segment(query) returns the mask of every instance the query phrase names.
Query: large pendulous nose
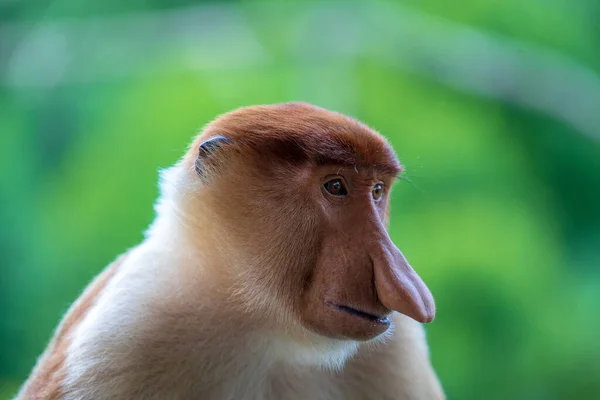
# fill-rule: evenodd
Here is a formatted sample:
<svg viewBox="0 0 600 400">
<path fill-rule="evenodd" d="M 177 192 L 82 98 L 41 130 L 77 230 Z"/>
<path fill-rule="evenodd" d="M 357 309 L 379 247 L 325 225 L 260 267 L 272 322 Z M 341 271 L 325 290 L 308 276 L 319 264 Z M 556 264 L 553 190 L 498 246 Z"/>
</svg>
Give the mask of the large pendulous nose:
<svg viewBox="0 0 600 400">
<path fill-rule="evenodd" d="M 379 247 L 372 255 L 374 274 L 375 286 L 380 302 L 387 308 L 401 313 L 408 316 L 421 323 L 431 322 L 435 315 L 435 304 L 431 293 L 425 284 L 407 261 L 401 252 L 391 241 L 386 233 L 384 238 L 379 242 Z"/>
</svg>

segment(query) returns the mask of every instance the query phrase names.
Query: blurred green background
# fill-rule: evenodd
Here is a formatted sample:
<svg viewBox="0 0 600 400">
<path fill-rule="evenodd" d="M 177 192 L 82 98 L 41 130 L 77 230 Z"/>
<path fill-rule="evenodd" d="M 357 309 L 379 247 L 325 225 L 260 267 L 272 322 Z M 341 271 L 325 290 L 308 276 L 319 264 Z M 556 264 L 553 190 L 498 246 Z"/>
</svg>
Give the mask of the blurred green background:
<svg viewBox="0 0 600 400">
<path fill-rule="evenodd" d="M 408 172 L 394 189 L 391 235 L 431 288 L 438 305 L 437 319 L 427 327 L 433 362 L 450 399 L 600 399 L 600 71 L 600 3 L 596 0 L 413 1 L 213 2 L 146 0 L 84 2 L 72 0 L 0 0 L 0 399 L 10 398 L 27 376 L 61 316 L 89 280 L 118 254 L 139 242 L 153 215 L 152 204 L 157 195 L 157 171 L 175 162 L 198 130 L 215 116 L 242 105 L 301 100 L 350 114 L 378 129 L 390 139 Z"/>
</svg>

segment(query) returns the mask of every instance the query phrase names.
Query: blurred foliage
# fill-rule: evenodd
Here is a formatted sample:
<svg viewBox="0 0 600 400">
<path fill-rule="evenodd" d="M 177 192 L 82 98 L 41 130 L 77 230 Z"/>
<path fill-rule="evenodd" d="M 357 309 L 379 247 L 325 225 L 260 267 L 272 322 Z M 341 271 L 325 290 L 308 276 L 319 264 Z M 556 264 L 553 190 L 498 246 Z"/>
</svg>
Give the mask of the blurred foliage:
<svg viewBox="0 0 600 400">
<path fill-rule="evenodd" d="M 217 115 L 242 105 L 302 100 L 354 115 L 388 136 L 408 171 L 394 189 L 390 234 L 433 291 L 438 307 L 437 319 L 427 329 L 434 363 L 450 399 L 600 399 L 600 343 L 595 335 L 600 327 L 600 143 L 564 123 L 558 118 L 442 85 L 426 76 L 412 74 L 375 59 L 360 57 L 304 62 L 280 51 L 278 37 L 288 35 L 286 20 L 275 20 L 256 12 L 255 2 L 230 3 L 245 14 L 261 45 L 274 55 L 268 64 L 195 71 L 178 68 L 179 59 L 167 56 L 146 69 L 163 73 L 57 85 L 43 89 L 4 85 L 0 89 L 0 350 L 0 398 L 10 398 L 30 371 L 63 313 L 88 281 L 117 255 L 139 242 L 153 215 L 152 203 L 157 195 L 157 170 L 178 160 L 195 132 Z M 592 0 L 544 2 L 533 0 L 439 2 L 410 0 L 404 4 L 488 32 L 550 47 L 600 74 L 600 3 Z M 0 1 L 0 24 L 69 18 L 79 19 L 180 7 L 192 1 L 128 1 L 78 2 L 71 0 L 18 2 Z"/>
</svg>

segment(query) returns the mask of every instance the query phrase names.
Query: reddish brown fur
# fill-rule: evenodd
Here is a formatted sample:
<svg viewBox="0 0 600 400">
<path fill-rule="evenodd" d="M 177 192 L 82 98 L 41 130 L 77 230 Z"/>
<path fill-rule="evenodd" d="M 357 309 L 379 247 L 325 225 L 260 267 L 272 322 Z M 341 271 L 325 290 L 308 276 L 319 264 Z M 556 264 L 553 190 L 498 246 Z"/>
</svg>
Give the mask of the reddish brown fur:
<svg viewBox="0 0 600 400">
<path fill-rule="evenodd" d="M 209 124 L 193 143 L 184 161 L 190 165 L 194 163 L 199 145 L 208 138 L 219 135 L 228 138 L 240 152 L 261 153 L 263 159 L 270 159 L 276 162 L 300 163 L 304 161 L 311 161 L 317 165 L 331 164 L 373 168 L 378 169 L 385 174 L 396 175 L 401 171 L 401 167 L 391 149 L 382 137 L 363 124 L 346 116 L 304 103 L 285 103 L 276 105 L 245 107 L 223 115 Z"/>
<path fill-rule="evenodd" d="M 97 298 L 109 281 L 114 275 L 118 267 L 124 260 L 127 255 L 122 255 L 93 280 L 67 312 L 44 353 L 39 360 L 30 377 L 21 390 L 18 397 L 22 399 L 51 400 L 60 400 L 62 396 L 62 382 L 65 376 L 65 365 L 66 353 L 70 343 L 70 335 L 83 319 L 88 311 L 94 304 Z"/>
</svg>

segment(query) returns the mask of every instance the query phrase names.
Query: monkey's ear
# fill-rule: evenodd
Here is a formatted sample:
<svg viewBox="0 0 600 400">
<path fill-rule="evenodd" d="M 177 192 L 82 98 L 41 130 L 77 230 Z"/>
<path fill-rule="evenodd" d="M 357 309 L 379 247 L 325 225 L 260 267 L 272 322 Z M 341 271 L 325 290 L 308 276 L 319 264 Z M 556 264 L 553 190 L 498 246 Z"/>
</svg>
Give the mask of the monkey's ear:
<svg viewBox="0 0 600 400">
<path fill-rule="evenodd" d="M 224 144 L 231 143 L 231 140 L 225 137 L 221 136 L 215 136 L 209 139 L 208 139 L 200 144 L 199 149 L 199 157 L 206 157 L 210 156 L 210 155 Z"/>
<path fill-rule="evenodd" d="M 198 155 L 195 161 L 195 169 L 199 176 L 204 180 L 207 178 L 207 170 L 212 166 L 216 165 L 216 160 L 211 160 L 211 156 L 216 152 L 224 145 L 231 143 L 231 140 L 225 137 L 221 136 L 214 136 L 201 143 L 198 149 Z"/>
</svg>

